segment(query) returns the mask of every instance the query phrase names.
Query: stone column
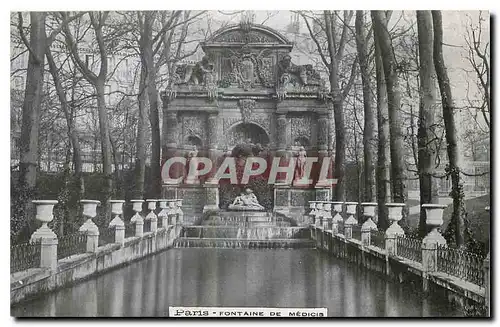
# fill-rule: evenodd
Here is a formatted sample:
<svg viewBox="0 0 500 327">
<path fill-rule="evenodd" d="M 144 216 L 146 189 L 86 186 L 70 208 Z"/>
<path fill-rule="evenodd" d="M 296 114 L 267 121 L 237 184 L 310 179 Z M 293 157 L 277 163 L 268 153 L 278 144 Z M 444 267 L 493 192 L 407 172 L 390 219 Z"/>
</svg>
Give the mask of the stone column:
<svg viewBox="0 0 500 327">
<path fill-rule="evenodd" d="M 110 200 L 112 214 L 115 215 L 109 224 L 109 228 L 115 228 L 115 243 L 120 243 L 123 247 L 125 238 L 125 226 L 123 221 L 120 216 L 123 214 L 123 204 L 126 202 L 123 200 Z"/>
<path fill-rule="evenodd" d="M 219 186 L 217 182 L 215 181 L 208 180 L 203 186 L 204 186 L 206 194 L 206 202 L 203 208 L 203 213 L 208 212 L 219 211 Z"/>
<path fill-rule="evenodd" d="M 147 199 L 146 201 L 148 204 L 148 210 L 150 210 L 150 212 L 146 215 L 145 219 L 148 220 L 150 220 L 151 228 L 150 227 L 151 232 L 156 232 L 157 228 L 157 220 L 158 220 L 157 216 L 154 211 L 156 210 L 157 202 L 159 200 L 153 199 Z"/>
<path fill-rule="evenodd" d="M 319 162 L 322 162 L 322 158 L 328 155 L 328 139 L 329 133 L 328 114 L 320 114 L 318 118 L 318 129 L 317 136 L 318 150 Z"/>
<path fill-rule="evenodd" d="M 141 200 L 137 199 L 135 200 L 130 200 L 133 204 L 133 211 L 136 211 L 135 212 L 134 216 L 130 219 L 131 223 L 135 223 L 135 236 L 138 237 L 142 237 L 143 235 L 143 228 L 144 222 L 143 218 L 140 214 L 141 211 L 142 213 L 142 207 L 144 200 Z"/>
<path fill-rule="evenodd" d="M 345 202 L 346 208 L 346 210 L 348 217 L 344 223 L 345 238 L 348 239 L 352 238 L 352 228 L 353 226 L 358 224 L 358 222 L 354 216 L 356 214 L 356 210 L 357 202 Z"/>
<path fill-rule="evenodd" d="M 440 232 L 439 229 L 443 223 L 442 214 L 447 205 L 431 204 L 422 204 L 421 209 L 426 211 L 426 218 L 427 216 L 426 224 L 431 230 L 424 238 L 421 245 L 422 253 L 422 264 L 424 273 L 423 280 L 423 290 L 428 291 L 428 284 L 427 273 L 437 271 L 437 246 L 447 246 L 447 242 Z"/>
<path fill-rule="evenodd" d="M 280 183 L 276 183 L 274 187 L 274 206 L 273 211 L 282 213 L 283 214 L 288 215 L 291 202 L 291 198 L 290 185 L 288 184 Z"/>
<path fill-rule="evenodd" d="M 36 219 L 42 223 L 42 226 L 39 228 L 31 235 L 30 242 L 33 243 L 40 241 L 41 243 L 40 264 L 40 268 L 48 268 L 51 270 L 57 270 L 57 250 L 58 240 L 56 234 L 46 225 L 53 220 L 53 207 L 59 202 L 56 200 L 35 200 L 31 202 L 36 205 Z"/>
<path fill-rule="evenodd" d="M 287 146 L 287 137 L 286 133 L 287 129 L 287 121 L 286 114 L 282 113 L 278 113 L 276 117 L 276 138 L 277 142 L 276 143 L 278 156 L 283 156 L 286 154 Z"/>
<path fill-rule="evenodd" d="M 332 202 L 333 206 L 333 209 L 335 213 L 334 217 L 332 219 L 332 234 L 338 234 L 339 232 L 338 224 L 341 222 L 343 222 L 343 218 L 341 214 L 342 212 L 343 202 Z"/>
<path fill-rule="evenodd" d="M 370 246 L 371 240 L 371 230 L 377 230 L 377 226 L 373 220 L 371 219 L 375 217 L 375 211 L 378 203 L 369 202 L 365 202 L 360 204 L 363 209 L 363 216 L 367 218 L 362 225 L 361 230 L 361 239 L 363 246 Z"/>
<path fill-rule="evenodd" d="M 161 227 L 165 229 L 167 228 L 168 224 L 167 202 L 167 200 L 165 199 L 160 199 L 159 202 L 159 206 L 161 209 L 157 216 L 158 218 L 161 222 Z"/>
<path fill-rule="evenodd" d="M 315 217 L 317 212 L 316 205 L 316 201 L 309 201 L 310 208 L 311 210 L 308 215 L 309 217 L 309 225 L 314 225 L 315 223 Z"/>
<path fill-rule="evenodd" d="M 96 209 L 99 204 L 100 206 L 100 201 L 94 200 L 80 200 L 80 202 L 83 206 L 83 216 L 88 218 L 84 223 L 79 229 L 80 232 L 85 232 L 87 235 L 87 242 L 86 251 L 94 253 L 97 251 L 98 245 L 99 235 L 99 231 L 98 227 L 92 220 L 97 214 Z"/>
<path fill-rule="evenodd" d="M 385 233 L 385 247 L 388 255 L 396 255 L 396 248 L 397 244 L 396 239 L 399 236 L 404 236 L 404 232 L 402 228 L 398 225 L 398 221 L 402 219 L 402 211 L 405 204 L 403 203 L 386 203 L 386 207 L 388 208 L 388 217 L 391 224 Z"/>
</svg>

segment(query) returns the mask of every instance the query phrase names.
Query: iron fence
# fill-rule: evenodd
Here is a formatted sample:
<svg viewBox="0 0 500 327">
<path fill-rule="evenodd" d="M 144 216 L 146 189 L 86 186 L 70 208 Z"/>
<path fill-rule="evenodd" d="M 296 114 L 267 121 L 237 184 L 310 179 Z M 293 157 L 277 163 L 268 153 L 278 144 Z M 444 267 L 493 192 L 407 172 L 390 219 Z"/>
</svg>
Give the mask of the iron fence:
<svg viewBox="0 0 500 327">
<path fill-rule="evenodd" d="M 361 226 L 357 225 L 353 225 L 352 228 L 352 238 L 361 241 Z"/>
<path fill-rule="evenodd" d="M 457 249 L 442 246 L 438 246 L 437 251 L 437 270 L 444 273 L 463 279 L 479 286 L 484 286 L 484 276 L 483 265 L 484 257 L 472 253 Z"/>
<path fill-rule="evenodd" d="M 417 262 L 422 263 L 422 252 L 421 247 L 422 241 L 419 239 L 402 236 L 398 236 L 396 239 L 396 255 L 404 258 L 410 260 Z"/>
<path fill-rule="evenodd" d="M 372 230 L 371 232 L 370 239 L 370 245 L 377 247 L 381 249 L 385 249 L 385 231 L 381 231 L 377 230 L 377 231 Z"/>
<path fill-rule="evenodd" d="M 10 274 L 20 271 L 26 270 L 30 268 L 36 268 L 40 267 L 41 247 L 40 241 L 36 241 L 38 242 L 32 243 L 27 242 L 10 246 Z"/>
<path fill-rule="evenodd" d="M 133 223 L 129 222 L 125 224 L 125 238 L 134 237 L 135 235 L 135 223 Z"/>
<path fill-rule="evenodd" d="M 71 256 L 76 254 L 85 253 L 86 251 L 87 236 L 85 232 L 79 232 L 77 233 L 71 234 L 60 237 L 58 239 L 57 256 L 58 260 L 64 258 Z"/>
<path fill-rule="evenodd" d="M 111 228 L 99 228 L 99 244 L 97 245 L 101 246 L 106 244 L 110 244 L 115 243 L 115 228 L 113 227 Z"/>
<path fill-rule="evenodd" d="M 151 220 L 149 219 L 144 219 L 143 231 L 144 233 L 151 232 Z"/>
</svg>

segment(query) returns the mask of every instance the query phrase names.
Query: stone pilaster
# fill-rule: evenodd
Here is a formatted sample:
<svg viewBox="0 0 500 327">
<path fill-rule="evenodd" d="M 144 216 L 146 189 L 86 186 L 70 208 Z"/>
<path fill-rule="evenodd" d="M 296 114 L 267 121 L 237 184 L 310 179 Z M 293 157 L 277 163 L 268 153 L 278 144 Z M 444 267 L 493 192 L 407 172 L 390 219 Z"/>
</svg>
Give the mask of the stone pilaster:
<svg viewBox="0 0 500 327">
<path fill-rule="evenodd" d="M 218 211 L 219 209 L 219 191 L 218 184 L 216 183 L 206 182 L 204 186 L 206 193 L 206 203 L 203 208 L 203 212 Z"/>
<path fill-rule="evenodd" d="M 291 203 L 291 194 L 290 185 L 286 184 L 275 184 L 274 193 L 274 210 L 275 212 L 279 212 L 284 214 L 288 214 Z"/>
</svg>

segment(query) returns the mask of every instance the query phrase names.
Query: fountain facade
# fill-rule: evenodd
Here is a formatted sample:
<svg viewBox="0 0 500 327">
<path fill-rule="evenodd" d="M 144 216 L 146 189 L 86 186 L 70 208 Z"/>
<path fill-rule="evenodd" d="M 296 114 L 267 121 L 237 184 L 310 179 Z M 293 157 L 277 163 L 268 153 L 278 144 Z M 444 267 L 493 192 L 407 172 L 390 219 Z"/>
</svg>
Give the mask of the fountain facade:
<svg viewBox="0 0 500 327">
<path fill-rule="evenodd" d="M 319 168 L 313 166 L 310 183 L 297 183 L 298 178 L 303 179 L 306 157 L 317 157 L 320 164 L 324 158 L 330 158 L 328 112 L 327 91 L 318 73 L 309 65 L 295 65 L 289 56 L 294 45 L 281 34 L 266 26 L 247 24 L 227 26 L 214 33 L 212 37 L 200 45 L 206 54 L 200 62 L 178 65 L 172 81 L 162 95 L 164 118 L 163 134 L 165 153 L 164 162 L 173 157 L 186 158 L 186 165 L 172 165 L 169 169 L 169 175 L 177 177 L 188 176 L 189 167 L 203 167 L 195 158 L 201 157 L 208 158 L 214 163 L 209 172 L 198 178 L 199 183 L 190 183 L 188 178 L 180 178 L 163 184 L 164 198 L 184 198 L 183 209 L 192 224 L 206 212 L 230 210 L 229 206 L 235 207 L 234 200 L 248 188 L 252 190 L 258 205 L 268 212 L 281 212 L 302 221 L 309 200 L 330 200 L 331 186 L 317 184 Z M 241 174 L 249 157 L 261 157 L 267 164 L 267 168 L 260 174 L 242 182 Z M 229 178 L 213 181 L 214 174 L 228 156 L 235 159 L 238 183 L 234 183 Z M 277 175 L 276 183 L 268 184 L 271 162 L 278 157 L 280 166 L 289 165 L 294 160 L 300 164 L 291 168 L 291 175 L 300 174 L 286 181 L 283 173 Z"/>
</svg>

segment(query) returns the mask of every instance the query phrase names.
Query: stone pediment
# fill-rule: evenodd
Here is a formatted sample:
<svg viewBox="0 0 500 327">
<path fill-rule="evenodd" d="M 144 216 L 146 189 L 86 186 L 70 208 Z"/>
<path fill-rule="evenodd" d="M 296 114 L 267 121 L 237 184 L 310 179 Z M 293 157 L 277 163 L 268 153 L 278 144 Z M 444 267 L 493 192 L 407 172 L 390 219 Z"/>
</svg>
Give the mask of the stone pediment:
<svg viewBox="0 0 500 327">
<path fill-rule="evenodd" d="M 286 39 L 287 38 L 274 30 L 266 26 L 262 25 L 248 24 L 250 25 L 239 24 L 231 25 L 223 28 L 214 33 L 206 42 L 202 43 L 202 46 L 204 50 L 208 47 L 225 46 L 241 46 L 246 44 L 249 45 L 255 45 L 256 47 L 264 45 L 269 46 L 279 47 L 280 45 L 290 49 L 292 48 L 292 43 Z"/>
</svg>

